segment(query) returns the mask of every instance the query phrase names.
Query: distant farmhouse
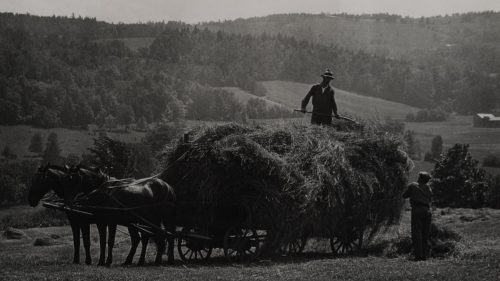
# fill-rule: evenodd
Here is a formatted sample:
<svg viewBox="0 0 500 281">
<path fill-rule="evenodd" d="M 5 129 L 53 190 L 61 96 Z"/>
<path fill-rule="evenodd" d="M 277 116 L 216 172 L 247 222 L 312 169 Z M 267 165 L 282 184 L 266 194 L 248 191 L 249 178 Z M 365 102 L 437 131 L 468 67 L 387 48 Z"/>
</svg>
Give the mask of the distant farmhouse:
<svg viewBox="0 0 500 281">
<path fill-rule="evenodd" d="M 492 114 L 482 113 L 478 113 L 474 115 L 473 121 L 474 127 L 485 127 L 492 128 L 490 127 L 500 128 L 500 117 L 497 117 Z"/>
</svg>

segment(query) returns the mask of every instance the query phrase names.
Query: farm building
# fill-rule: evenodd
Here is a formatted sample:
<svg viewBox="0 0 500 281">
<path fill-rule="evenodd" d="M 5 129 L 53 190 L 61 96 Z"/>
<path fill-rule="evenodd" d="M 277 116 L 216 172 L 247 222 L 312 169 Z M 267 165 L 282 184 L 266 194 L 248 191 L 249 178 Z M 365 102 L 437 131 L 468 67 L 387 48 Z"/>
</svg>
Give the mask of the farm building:
<svg viewBox="0 0 500 281">
<path fill-rule="evenodd" d="M 474 115 L 473 119 L 473 123 L 474 127 L 493 127 L 500 128 L 500 117 L 497 117 L 492 114 L 482 113 L 478 113 Z"/>
</svg>

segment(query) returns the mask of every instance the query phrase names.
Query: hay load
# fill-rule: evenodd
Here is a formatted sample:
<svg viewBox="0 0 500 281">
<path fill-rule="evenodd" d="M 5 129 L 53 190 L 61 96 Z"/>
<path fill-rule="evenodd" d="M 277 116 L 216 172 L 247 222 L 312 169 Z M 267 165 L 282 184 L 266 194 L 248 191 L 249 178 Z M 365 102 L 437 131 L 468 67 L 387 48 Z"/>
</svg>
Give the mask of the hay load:
<svg viewBox="0 0 500 281">
<path fill-rule="evenodd" d="M 204 209 L 202 221 L 220 222 L 221 218 L 228 224 L 238 223 L 243 217 L 227 215 L 238 212 L 217 212 L 228 206 L 240 206 L 243 211 L 245 222 L 267 228 L 269 235 L 267 246 L 272 251 L 303 235 L 327 237 L 333 235 L 355 236 L 368 229 L 372 235 L 381 228 L 399 219 L 402 203 L 401 196 L 407 181 L 411 162 L 401 148 L 400 139 L 372 130 L 338 132 L 333 129 L 313 126 L 293 125 L 289 127 L 247 127 L 234 124 L 228 124 L 194 131 L 194 141 L 187 144 L 181 142 L 165 152 L 164 169 L 161 178 L 171 184 L 176 190 L 178 200 L 191 202 Z M 191 220 L 189 212 L 184 212 L 179 219 Z"/>
</svg>

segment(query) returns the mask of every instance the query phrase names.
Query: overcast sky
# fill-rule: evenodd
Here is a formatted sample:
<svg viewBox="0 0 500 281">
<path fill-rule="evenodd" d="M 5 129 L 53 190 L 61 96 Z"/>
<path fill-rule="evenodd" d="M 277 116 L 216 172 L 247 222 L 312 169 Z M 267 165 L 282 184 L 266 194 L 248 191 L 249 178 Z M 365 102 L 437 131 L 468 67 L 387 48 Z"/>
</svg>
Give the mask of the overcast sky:
<svg viewBox="0 0 500 281">
<path fill-rule="evenodd" d="M 0 12 L 9 12 L 28 13 L 38 15 L 77 15 L 95 17 L 99 20 L 114 22 L 134 22 L 179 20 L 190 23 L 194 23 L 202 21 L 233 19 L 240 17 L 245 18 L 256 16 L 262 16 L 270 14 L 303 12 L 310 13 L 338 13 L 343 12 L 359 14 L 364 13 L 376 13 L 385 12 L 416 17 L 489 10 L 500 11 L 500 0 L 306 0 L 169 0 L 0 0 Z"/>
</svg>

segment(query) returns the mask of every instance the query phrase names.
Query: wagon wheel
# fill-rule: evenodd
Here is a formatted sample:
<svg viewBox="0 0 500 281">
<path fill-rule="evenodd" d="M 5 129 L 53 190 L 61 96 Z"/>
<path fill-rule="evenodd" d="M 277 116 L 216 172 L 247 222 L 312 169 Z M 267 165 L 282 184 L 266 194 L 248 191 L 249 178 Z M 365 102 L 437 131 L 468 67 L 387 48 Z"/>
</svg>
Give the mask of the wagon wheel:
<svg viewBox="0 0 500 281">
<path fill-rule="evenodd" d="M 349 254 L 360 250 L 362 246 L 363 238 L 363 232 L 355 229 L 351 229 L 348 231 L 344 231 L 340 233 L 334 234 L 330 239 L 330 244 L 332 253 L 337 254 Z"/>
<path fill-rule="evenodd" d="M 183 227 L 181 233 L 181 237 L 178 238 L 177 246 L 179 255 L 183 261 L 198 261 L 205 260 L 209 258 L 212 252 L 212 246 L 208 242 L 201 239 L 191 238 L 185 236 L 191 234 L 200 234 L 200 230 L 199 232 L 198 229 L 191 227 Z"/>
<path fill-rule="evenodd" d="M 303 236 L 299 238 L 289 242 L 281 247 L 280 249 L 282 254 L 292 255 L 302 253 L 307 243 L 307 236 Z"/>
<path fill-rule="evenodd" d="M 260 253 L 260 241 L 259 236 L 257 232 L 254 228 L 242 228 L 237 226 L 233 226 L 226 231 L 223 242 L 224 246 L 224 253 L 227 258 L 231 261 L 235 260 L 238 261 L 252 261 L 257 258 Z"/>
</svg>

